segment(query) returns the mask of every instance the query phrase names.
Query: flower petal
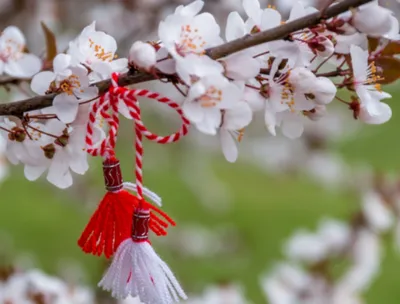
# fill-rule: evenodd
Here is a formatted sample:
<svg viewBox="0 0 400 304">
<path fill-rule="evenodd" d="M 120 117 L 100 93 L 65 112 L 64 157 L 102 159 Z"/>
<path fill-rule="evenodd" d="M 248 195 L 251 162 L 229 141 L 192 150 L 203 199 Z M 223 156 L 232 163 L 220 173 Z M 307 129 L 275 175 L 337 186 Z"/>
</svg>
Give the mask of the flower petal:
<svg viewBox="0 0 400 304">
<path fill-rule="evenodd" d="M 268 101 L 265 105 L 264 119 L 267 129 L 271 135 L 276 136 L 276 131 L 275 129 L 277 124 L 276 117 L 276 112 L 272 110 L 272 108 L 269 102 Z"/>
<path fill-rule="evenodd" d="M 226 76 L 233 79 L 238 80 L 247 80 L 256 76 L 257 76 L 260 71 L 260 62 L 248 54 L 241 52 L 243 53 L 237 53 L 227 57 L 223 61 L 225 62 L 225 66 Z"/>
<path fill-rule="evenodd" d="M 48 172 L 47 179 L 49 182 L 62 189 L 67 188 L 71 186 L 73 182 L 71 174 L 69 170 L 69 163 L 65 153 L 62 149 L 56 151 Z"/>
<path fill-rule="evenodd" d="M 55 73 L 57 74 L 61 73 L 69 67 L 71 63 L 71 57 L 70 55 L 61 53 L 56 56 L 53 61 L 53 68 Z"/>
<path fill-rule="evenodd" d="M 379 102 L 377 105 L 377 112 L 373 115 L 371 115 L 365 107 L 361 107 L 359 117 L 362 121 L 368 124 L 381 124 L 385 123 L 391 119 L 392 113 L 390 106 L 385 103 Z"/>
<path fill-rule="evenodd" d="M 24 174 L 26 178 L 30 181 L 34 181 L 36 180 L 46 171 L 47 167 L 48 166 L 35 166 L 25 165 L 24 168 Z"/>
<path fill-rule="evenodd" d="M 236 145 L 236 143 L 233 137 L 227 130 L 221 129 L 220 132 L 220 138 L 222 150 L 225 157 L 227 161 L 232 162 L 232 163 L 236 161 L 238 156 L 238 149 Z"/>
<path fill-rule="evenodd" d="M 261 14 L 262 12 L 260 8 L 260 5 L 259 0 L 243 0 L 243 7 L 247 16 L 252 19 L 257 24 L 259 24 L 261 18 Z"/>
<path fill-rule="evenodd" d="M 252 119 L 252 111 L 250 107 L 247 103 L 243 102 L 239 102 L 236 106 L 231 109 L 225 111 L 224 118 L 223 128 L 225 129 L 234 131 L 239 130 L 249 125 Z"/>
<path fill-rule="evenodd" d="M 113 72 L 118 72 L 123 73 L 127 71 L 128 69 L 128 59 L 126 58 L 119 58 L 121 59 L 117 59 L 110 62 L 111 67 Z"/>
<path fill-rule="evenodd" d="M 350 50 L 351 57 L 354 76 L 355 80 L 358 82 L 365 82 L 367 78 L 368 62 L 368 51 L 366 50 L 361 49 L 361 47 L 355 45 L 351 45 Z"/>
<path fill-rule="evenodd" d="M 203 13 L 196 16 L 193 21 L 192 26 L 198 29 L 198 34 L 193 34 L 191 38 L 195 39 L 197 35 L 198 36 L 202 37 L 206 43 L 200 47 L 205 48 L 215 46 L 224 42 L 220 36 L 220 28 L 213 15 L 209 13 Z M 195 51 L 200 51 L 199 49 Z"/>
<path fill-rule="evenodd" d="M 86 153 L 81 153 L 84 155 L 75 156 L 77 157 L 72 157 L 69 162 L 70 169 L 74 172 L 81 175 L 85 174 L 89 168 L 88 162 L 87 160 Z"/>
<path fill-rule="evenodd" d="M 63 93 L 59 95 L 58 95 L 54 98 L 53 105 L 55 111 L 54 115 L 55 113 L 61 121 L 65 123 L 69 123 L 73 122 L 76 117 L 78 110 L 79 106 L 79 102 L 75 96 Z"/>
<path fill-rule="evenodd" d="M 156 68 L 160 70 L 162 73 L 169 74 L 173 74 L 176 72 L 176 68 L 175 67 L 176 63 L 174 59 L 169 59 L 158 62 L 156 65 Z"/>
<path fill-rule="evenodd" d="M 81 99 L 79 100 L 85 101 L 90 100 L 98 96 L 99 92 L 97 87 L 89 87 L 79 90 L 75 91 L 76 98 L 77 97 Z"/>
<path fill-rule="evenodd" d="M 99 79 L 105 79 L 110 78 L 113 71 L 112 68 L 111 64 L 108 62 L 98 61 L 100 62 L 95 62 L 90 66 L 93 71 L 101 78 Z"/>
<path fill-rule="evenodd" d="M 27 77 L 31 77 L 40 71 L 42 67 L 42 62 L 40 58 L 32 54 L 23 54 L 19 59 L 14 61 L 10 60 L 6 62 L 4 72 L 11 76 L 24 78 Z"/>
<path fill-rule="evenodd" d="M 245 23 L 241 17 L 238 12 L 231 12 L 228 17 L 227 22 L 225 35 L 227 41 L 230 41 L 243 37 L 246 33 Z"/>
<path fill-rule="evenodd" d="M 175 13 L 179 13 L 181 15 L 186 16 L 193 17 L 199 13 L 202 9 L 204 5 L 204 1 L 198 0 L 195 1 L 185 6 L 180 6 L 176 9 Z"/>
<path fill-rule="evenodd" d="M 282 133 L 287 137 L 291 139 L 299 138 L 302 134 L 304 129 L 302 118 L 298 115 L 294 113 L 284 113 L 286 114 L 282 123 Z"/>
<path fill-rule="evenodd" d="M 202 108 L 200 103 L 195 101 L 185 101 L 183 104 L 182 108 L 185 115 L 189 120 L 195 123 L 199 123 L 203 120 L 204 116 L 203 108 Z"/>
<path fill-rule="evenodd" d="M 15 26 L 9 26 L 3 30 L 1 37 L 1 39 L 5 41 L 9 41 L 13 43 L 14 44 L 15 43 L 19 46 L 20 46 L 24 47 L 26 42 L 23 34 L 19 28 Z"/>
<path fill-rule="evenodd" d="M 68 75 L 69 77 L 73 75 L 74 76 L 78 78 L 77 80 L 79 83 L 79 87 L 81 88 L 85 88 L 89 86 L 89 82 L 88 71 L 86 68 L 81 65 L 76 65 L 78 66 L 72 67 L 70 69 L 70 75 Z"/>
<path fill-rule="evenodd" d="M 212 135 L 216 135 L 217 131 L 217 130 L 221 124 L 221 113 L 219 109 L 215 108 L 209 108 L 207 109 L 202 109 L 203 117 L 203 118 L 200 122 L 196 123 L 196 126 L 198 130 L 206 134 Z"/>
<path fill-rule="evenodd" d="M 262 12 L 261 19 L 261 30 L 266 30 L 279 26 L 281 23 L 281 19 L 282 19 L 280 14 L 277 10 L 269 8 L 267 8 Z"/>
<path fill-rule="evenodd" d="M 44 71 L 39 73 L 34 76 L 31 82 L 31 87 L 32 91 L 40 95 L 44 95 L 47 90 L 48 90 L 51 83 L 51 82 L 55 80 L 55 74 L 52 72 L 48 71 Z"/>
<path fill-rule="evenodd" d="M 101 47 L 105 54 L 107 53 L 111 53 L 110 55 L 113 57 L 117 49 L 117 44 L 115 39 L 111 36 L 103 32 L 99 31 L 94 31 L 90 36 L 91 41 L 93 42 L 93 46 L 99 45 Z M 113 58 L 109 58 L 112 59 L 114 59 Z"/>
<path fill-rule="evenodd" d="M 242 97 L 249 105 L 254 112 L 261 111 L 259 110 L 263 109 L 265 102 L 265 98 L 261 96 L 261 95 L 258 90 L 256 90 L 252 88 L 245 87 L 243 97 Z"/>
</svg>

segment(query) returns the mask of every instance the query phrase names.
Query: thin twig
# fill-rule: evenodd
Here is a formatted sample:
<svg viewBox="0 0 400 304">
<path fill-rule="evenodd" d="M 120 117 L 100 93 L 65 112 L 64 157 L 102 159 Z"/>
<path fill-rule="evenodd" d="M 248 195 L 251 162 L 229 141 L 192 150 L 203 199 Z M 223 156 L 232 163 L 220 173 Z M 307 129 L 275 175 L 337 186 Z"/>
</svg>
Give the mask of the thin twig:
<svg viewBox="0 0 400 304">
<path fill-rule="evenodd" d="M 27 127 L 35 131 L 48 136 L 51 137 L 58 139 L 57 138 L 59 137 L 53 134 L 51 134 L 36 128 L 28 124 L 26 124 Z"/>
<path fill-rule="evenodd" d="M 185 97 L 187 97 L 187 94 L 183 92 L 183 90 L 177 85 L 179 84 L 177 84 L 173 82 L 174 83 L 172 83 L 177 90 Z"/>
<path fill-rule="evenodd" d="M 99 95 L 95 97 L 85 101 L 79 102 L 79 105 L 81 105 L 89 103 L 99 98 L 101 96 Z"/>
<path fill-rule="evenodd" d="M 343 76 L 351 74 L 351 71 L 349 70 L 342 70 L 338 69 L 340 70 L 335 70 L 330 72 L 322 73 L 317 73 L 316 76 L 319 77 L 332 77 Z"/>
<path fill-rule="evenodd" d="M 348 102 L 339 97 L 335 96 L 335 100 L 336 99 L 341 102 L 348 105 L 351 103 L 349 102 Z"/>
<path fill-rule="evenodd" d="M 207 55 L 214 59 L 218 59 L 257 45 L 276 40 L 287 38 L 291 33 L 316 25 L 325 18 L 331 18 L 349 10 L 350 8 L 354 8 L 372 1 L 373 0 L 345 0 L 335 5 L 327 8 L 323 16 L 320 12 L 314 13 L 265 31 L 252 35 L 248 35 L 219 46 L 211 48 L 206 51 Z M 11 103 L 0 104 L 0 115 L 12 115 L 22 118 L 24 112 L 36 110 L 51 106 L 56 93 L 43 96 L 38 96 L 24 100 Z M 121 75 L 119 79 L 119 86 L 125 86 L 150 81 L 155 79 L 154 75 L 147 73 L 140 72 L 135 74 L 126 73 Z M 93 84 L 99 88 L 99 94 L 105 93 L 108 89 L 111 83 L 110 79 Z M 160 78 L 165 76 L 160 73 Z"/>
<path fill-rule="evenodd" d="M 320 68 L 333 57 L 334 54 L 331 55 L 322 61 L 316 68 L 313 72 L 313 73 L 317 73 Z"/>
<path fill-rule="evenodd" d="M 1 130 L 5 131 L 9 133 L 12 131 L 10 130 L 9 130 L 1 126 L 0 125 L 0 130 Z"/>
</svg>

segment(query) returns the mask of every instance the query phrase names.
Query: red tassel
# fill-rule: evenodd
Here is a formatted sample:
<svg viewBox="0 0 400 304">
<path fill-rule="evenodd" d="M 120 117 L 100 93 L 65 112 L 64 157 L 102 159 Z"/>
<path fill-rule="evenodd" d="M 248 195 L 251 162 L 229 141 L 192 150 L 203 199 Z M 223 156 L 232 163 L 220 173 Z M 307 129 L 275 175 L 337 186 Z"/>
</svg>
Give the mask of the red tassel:
<svg viewBox="0 0 400 304">
<path fill-rule="evenodd" d="M 132 218 L 134 211 L 139 204 L 138 198 L 127 191 L 123 189 L 123 181 L 119 161 L 115 158 L 111 158 L 103 161 L 103 171 L 107 192 L 94 213 L 78 241 L 78 244 L 84 252 L 100 256 L 104 254 L 108 259 L 114 254 L 121 242 L 130 237 L 132 226 Z M 165 213 L 156 207 L 145 201 L 142 201 L 142 206 L 152 210 L 149 225 L 150 229 L 157 235 L 167 235 L 166 229 L 169 224 L 174 226 L 175 222 Z M 154 213 L 157 212 L 159 216 Z"/>
</svg>

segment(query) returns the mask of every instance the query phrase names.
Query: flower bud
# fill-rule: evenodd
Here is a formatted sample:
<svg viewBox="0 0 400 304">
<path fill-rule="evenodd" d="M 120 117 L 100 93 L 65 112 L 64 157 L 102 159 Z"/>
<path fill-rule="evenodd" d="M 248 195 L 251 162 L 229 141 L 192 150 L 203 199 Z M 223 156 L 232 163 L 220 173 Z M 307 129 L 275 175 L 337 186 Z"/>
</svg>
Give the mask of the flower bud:
<svg viewBox="0 0 400 304">
<path fill-rule="evenodd" d="M 43 147 L 41 147 L 44 152 L 45 157 L 49 159 L 53 159 L 54 155 L 56 151 L 56 149 L 54 145 L 55 144 L 49 144 Z"/>
<path fill-rule="evenodd" d="M 315 98 L 314 100 L 316 104 L 323 105 L 325 105 L 331 102 L 334 98 L 336 96 L 337 90 L 336 86 L 333 84 L 331 80 L 325 77 L 318 77 L 316 82 L 315 84 L 315 88 L 313 91 Z"/>
<path fill-rule="evenodd" d="M 26 136 L 26 134 L 24 130 L 18 127 L 14 127 L 8 135 L 9 140 L 14 141 L 14 140 L 21 143 L 22 142 L 25 140 Z"/>
<path fill-rule="evenodd" d="M 391 19 L 392 13 L 391 11 L 378 5 L 378 2 L 373 1 L 373 2 L 360 6 L 358 10 L 354 14 L 352 21 L 354 26 L 361 32 L 366 34 L 370 36 L 378 37 L 383 35 L 391 31 L 392 27 L 392 23 Z"/>
<path fill-rule="evenodd" d="M 54 142 L 56 144 L 62 147 L 68 146 L 67 145 L 69 141 L 69 138 L 70 136 L 67 129 L 64 129 L 63 132 L 63 134 L 57 138 Z"/>
<path fill-rule="evenodd" d="M 129 53 L 129 62 L 130 64 L 148 71 L 156 64 L 156 51 L 153 46 L 147 43 L 143 43 L 142 41 L 136 41 L 131 47 Z"/>
</svg>

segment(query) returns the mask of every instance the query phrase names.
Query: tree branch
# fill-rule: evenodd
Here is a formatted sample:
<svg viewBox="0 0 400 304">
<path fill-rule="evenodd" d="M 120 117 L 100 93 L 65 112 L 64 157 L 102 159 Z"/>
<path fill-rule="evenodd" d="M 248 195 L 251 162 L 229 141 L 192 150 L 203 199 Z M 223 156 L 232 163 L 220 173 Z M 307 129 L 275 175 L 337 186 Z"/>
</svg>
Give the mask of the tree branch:
<svg viewBox="0 0 400 304">
<path fill-rule="evenodd" d="M 26 82 L 31 80 L 28 78 L 21 78 L 13 77 L 3 76 L 5 77 L 0 77 L 0 86 L 15 85 L 17 85 L 23 82 Z"/>
<path fill-rule="evenodd" d="M 289 34 L 318 24 L 322 20 L 336 16 L 351 9 L 367 3 L 373 0 L 345 0 L 326 9 L 323 13 L 317 12 L 287 23 L 275 28 L 271 29 L 252 35 L 248 35 L 243 37 L 219 46 L 211 48 L 206 51 L 207 55 L 214 59 L 218 59 L 257 45 L 276 40 L 287 38 Z M 0 116 L 9 115 L 22 117 L 24 112 L 36 110 L 51 106 L 56 93 L 43 96 L 38 96 L 24 100 L 10 103 L 0 104 Z M 119 85 L 124 86 L 150 81 L 156 79 L 154 75 L 141 72 L 132 75 L 128 73 L 122 74 L 119 79 Z M 107 91 L 111 81 L 105 80 L 93 84 L 98 87 L 101 94 Z M 162 78 L 164 75 L 160 75 Z"/>
</svg>

